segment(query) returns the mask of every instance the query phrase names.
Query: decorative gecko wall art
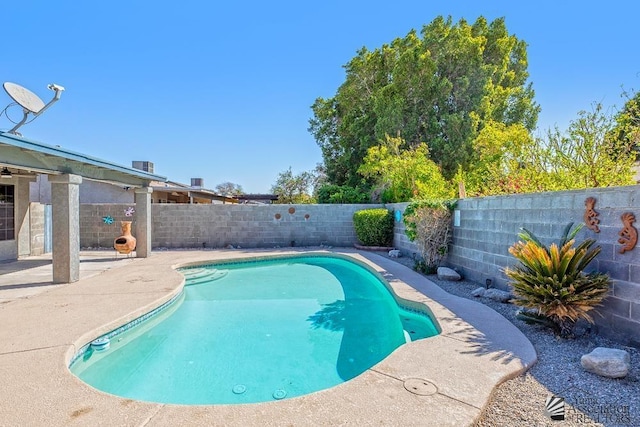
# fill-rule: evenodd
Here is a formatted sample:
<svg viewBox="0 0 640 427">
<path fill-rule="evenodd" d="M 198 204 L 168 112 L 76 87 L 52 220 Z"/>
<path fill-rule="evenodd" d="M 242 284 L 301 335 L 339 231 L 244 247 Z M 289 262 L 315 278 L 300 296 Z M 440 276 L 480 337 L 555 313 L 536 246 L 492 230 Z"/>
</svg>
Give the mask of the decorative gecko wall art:
<svg viewBox="0 0 640 427">
<path fill-rule="evenodd" d="M 638 237 L 638 233 L 636 229 L 632 224 L 635 222 L 635 218 L 634 214 L 630 212 L 625 212 L 627 213 L 622 214 L 621 219 L 625 227 L 618 233 L 620 237 L 617 242 L 623 245 L 619 252 L 621 254 L 634 248 L 637 242 Z"/>
</svg>

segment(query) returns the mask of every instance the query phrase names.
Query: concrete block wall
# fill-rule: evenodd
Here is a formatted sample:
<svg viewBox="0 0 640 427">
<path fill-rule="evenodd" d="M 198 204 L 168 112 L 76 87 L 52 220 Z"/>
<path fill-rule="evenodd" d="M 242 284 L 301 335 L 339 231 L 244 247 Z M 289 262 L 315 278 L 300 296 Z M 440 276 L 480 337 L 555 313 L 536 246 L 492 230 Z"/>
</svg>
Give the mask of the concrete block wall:
<svg viewBox="0 0 640 427">
<path fill-rule="evenodd" d="M 516 261 L 508 252 L 509 247 L 517 241 L 521 227 L 527 228 L 547 244 L 558 240 L 567 224 L 584 222 L 585 199 L 593 196 L 596 200 L 595 210 L 599 212 L 600 232 L 596 233 L 584 227 L 577 237 L 578 241 L 592 237 L 603 250 L 588 268 L 609 274 L 613 281 L 610 293 L 595 318 L 597 332 L 634 346 L 640 346 L 640 248 L 620 254 L 621 245 L 618 241 L 623 224 L 620 218 L 623 213 L 632 212 L 640 219 L 640 186 L 619 187 L 546 193 L 463 199 L 458 202 L 460 225 L 454 227 L 453 241 L 446 262 L 449 266 L 457 268 L 466 278 L 484 285 L 487 279 L 491 280 L 493 286 L 508 290 L 508 280 L 503 271 L 505 267 L 515 265 Z"/>
<path fill-rule="evenodd" d="M 378 205 L 251 205 L 160 204 L 152 204 L 152 248 L 221 248 L 231 245 L 244 248 L 261 248 L 326 245 L 340 247 L 349 247 L 357 243 L 352 217 L 355 211 L 382 206 Z M 120 235 L 120 220 L 135 220 L 135 214 L 131 217 L 125 217 L 124 213 L 127 208 L 136 205 L 122 204 L 83 204 L 80 209 L 81 248 L 112 247 L 114 239 Z M 114 220 L 113 224 L 105 224 L 103 217 L 111 216 Z"/>
<path fill-rule="evenodd" d="M 121 235 L 121 221 L 131 221 L 135 223 L 135 212 L 130 218 L 124 214 L 131 207 L 135 208 L 135 204 L 132 203 L 128 204 L 80 204 L 80 244 L 81 248 L 113 248 L 114 240 Z M 109 217 L 114 221 L 110 225 L 103 219 Z M 135 224 L 132 225 L 132 229 L 135 229 Z"/>
<path fill-rule="evenodd" d="M 30 203 L 29 213 L 30 217 L 30 255 L 33 256 L 41 255 L 44 253 L 45 245 L 45 205 L 38 203 Z"/>
<path fill-rule="evenodd" d="M 385 207 L 394 212 L 394 234 L 393 245 L 396 249 L 400 250 L 403 256 L 407 256 L 413 258 L 420 258 L 420 251 L 416 244 L 409 239 L 406 234 L 406 228 L 404 224 L 403 217 L 404 212 L 409 203 L 395 203 L 391 204 L 386 204 Z"/>
</svg>

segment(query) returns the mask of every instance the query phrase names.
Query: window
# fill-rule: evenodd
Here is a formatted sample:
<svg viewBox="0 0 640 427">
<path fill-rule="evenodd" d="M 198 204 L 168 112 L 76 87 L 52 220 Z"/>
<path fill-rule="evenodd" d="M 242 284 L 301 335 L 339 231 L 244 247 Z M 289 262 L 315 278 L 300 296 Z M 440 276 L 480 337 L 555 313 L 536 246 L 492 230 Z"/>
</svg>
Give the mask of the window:
<svg viewBox="0 0 640 427">
<path fill-rule="evenodd" d="M 0 185 L 0 241 L 7 240 L 15 240 L 14 223 L 14 186 L 10 185 Z"/>
</svg>

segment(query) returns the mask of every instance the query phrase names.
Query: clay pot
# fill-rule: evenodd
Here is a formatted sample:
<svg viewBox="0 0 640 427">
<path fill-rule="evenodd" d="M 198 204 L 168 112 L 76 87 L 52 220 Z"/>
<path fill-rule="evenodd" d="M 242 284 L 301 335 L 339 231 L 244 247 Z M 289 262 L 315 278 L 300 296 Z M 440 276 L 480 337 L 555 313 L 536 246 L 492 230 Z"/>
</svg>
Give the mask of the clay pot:
<svg viewBox="0 0 640 427">
<path fill-rule="evenodd" d="M 118 237 L 114 240 L 114 247 L 116 251 L 122 254 L 128 254 L 135 250 L 136 246 L 136 238 L 131 235 L 131 227 L 132 221 L 121 221 L 121 225 L 122 235 Z"/>
</svg>

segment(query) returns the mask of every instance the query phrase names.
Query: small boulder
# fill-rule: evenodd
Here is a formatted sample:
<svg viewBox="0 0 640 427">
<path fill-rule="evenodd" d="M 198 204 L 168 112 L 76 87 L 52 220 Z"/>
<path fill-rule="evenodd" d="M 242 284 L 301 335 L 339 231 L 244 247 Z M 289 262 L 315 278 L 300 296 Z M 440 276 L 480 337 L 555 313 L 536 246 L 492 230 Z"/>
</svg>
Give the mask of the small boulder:
<svg viewBox="0 0 640 427">
<path fill-rule="evenodd" d="M 505 303 L 509 301 L 513 298 L 512 294 L 509 292 L 494 288 L 489 288 L 491 289 L 486 289 L 483 296 L 490 299 L 501 302 Z"/>
<path fill-rule="evenodd" d="M 602 347 L 597 347 L 592 352 L 581 357 L 581 366 L 587 371 L 602 376 L 612 378 L 621 378 L 626 376 L 630 368 L 630 356 L 628 352 L 624 350 Z"/>
<path fill-rule="evenodd" d="M 388 252 L 389 257 L 393 258 L 397 258 L 401 257 L 401 253 L 400 250 L 394 249 Z"/>
<path fill-rule="evenodd" d="M 460 281 L 461 277 L 459 273 L 452 269 L 447 267 L 438 267 L 437 272 L 437 278 L 441 280 L 454 281 Z"/>
<path fill-rule="evenodd" d="M 475 297 L 484 297 L 486 289 L 482 287 L 479 287 L 471 292 L 471 295 Z"/>
</svg>

